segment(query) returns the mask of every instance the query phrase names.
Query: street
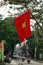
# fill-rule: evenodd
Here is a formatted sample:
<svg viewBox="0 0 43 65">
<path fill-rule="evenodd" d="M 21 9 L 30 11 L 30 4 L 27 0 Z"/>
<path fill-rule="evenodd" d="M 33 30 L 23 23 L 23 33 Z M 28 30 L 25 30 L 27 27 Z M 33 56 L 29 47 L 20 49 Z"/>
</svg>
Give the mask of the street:
<svg viewBox="0 0 43 65">
<path fill-rule="evenodd" d="M 30 64 L 28 64 L 26 60 L 23 62 L 20 60 L 12 60 L 10 64 L 5 64 L 8 65 L 43 65 L 43 63 L 41 63 L 31 60 Z"/>
</svg>

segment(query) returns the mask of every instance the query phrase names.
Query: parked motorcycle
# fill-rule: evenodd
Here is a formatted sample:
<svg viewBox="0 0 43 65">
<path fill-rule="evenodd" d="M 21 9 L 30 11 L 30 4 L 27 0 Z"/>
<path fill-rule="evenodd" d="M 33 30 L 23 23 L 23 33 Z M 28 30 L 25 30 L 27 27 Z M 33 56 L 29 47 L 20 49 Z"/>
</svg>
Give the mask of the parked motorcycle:
<svg viewBox="0 0 43 65">
<path fill-rule="evenodd" d="M 28 64 L 29 62 L 30 64 L 31 58 L 30 54 L 27 54 L 25 57 L 24 53 L 22 57 L 21 56 L 23 63 L 26 59 Z"/>
<path fill-rule="evenodd" d="M 31 57 L 29 53 L 27 56 L 27 63 L 30 63 L 31 59 Z"/>
<path fill-rule="evenodd" d="M 8 55 L 4 56 L 4 62 L 10 63 L 11 61 L 11 59 L 10 54 L 6 54 Z"/>
</svg>

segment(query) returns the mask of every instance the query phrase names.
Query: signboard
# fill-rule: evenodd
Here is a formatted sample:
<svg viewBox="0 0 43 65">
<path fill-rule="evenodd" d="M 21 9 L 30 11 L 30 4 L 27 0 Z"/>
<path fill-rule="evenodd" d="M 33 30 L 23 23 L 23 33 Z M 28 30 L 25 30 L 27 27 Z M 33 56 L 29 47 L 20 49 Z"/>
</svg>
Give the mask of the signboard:
<svg viewBox="0 0 43 65">
<path fill-rule="evenodd" d="M 4 43 L 0 42 L 0 60 L 4 61 L 3 60 L 3 44 Z"/>
</svg>

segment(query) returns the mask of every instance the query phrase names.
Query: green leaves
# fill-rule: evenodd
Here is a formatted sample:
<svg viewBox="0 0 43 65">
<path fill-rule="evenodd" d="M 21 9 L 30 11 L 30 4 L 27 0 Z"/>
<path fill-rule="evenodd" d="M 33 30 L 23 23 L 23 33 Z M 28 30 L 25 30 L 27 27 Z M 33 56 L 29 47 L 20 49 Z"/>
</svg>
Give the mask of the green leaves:
<svg viewBox="0 0 43 65">
<path fill-rule="evenodd" d="M 18 39 L 18 43 L 19 42 L 18 38 L 15 27 L 13 22 L 13 18 L 9 17 L 11 18 L 7 18 L 0 23 L 0 40 L 4 40 L 3 39 L 7 41 L 8 43 L 12 43 L 13 41 L 15 44 Z"/>
</svg>

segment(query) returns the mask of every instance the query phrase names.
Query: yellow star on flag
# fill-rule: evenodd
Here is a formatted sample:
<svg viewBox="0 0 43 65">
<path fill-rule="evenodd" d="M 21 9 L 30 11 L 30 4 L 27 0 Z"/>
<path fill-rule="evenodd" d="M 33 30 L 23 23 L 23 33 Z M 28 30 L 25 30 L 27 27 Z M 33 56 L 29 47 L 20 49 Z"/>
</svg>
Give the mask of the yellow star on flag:
<svg viewBox="0 0 43 65">
<path fill-rule="evenodd" d="M 25 28 L 26 26 L 26 22 L 23 22 L 22 24 L 22 28 Z"/>
</svg>

